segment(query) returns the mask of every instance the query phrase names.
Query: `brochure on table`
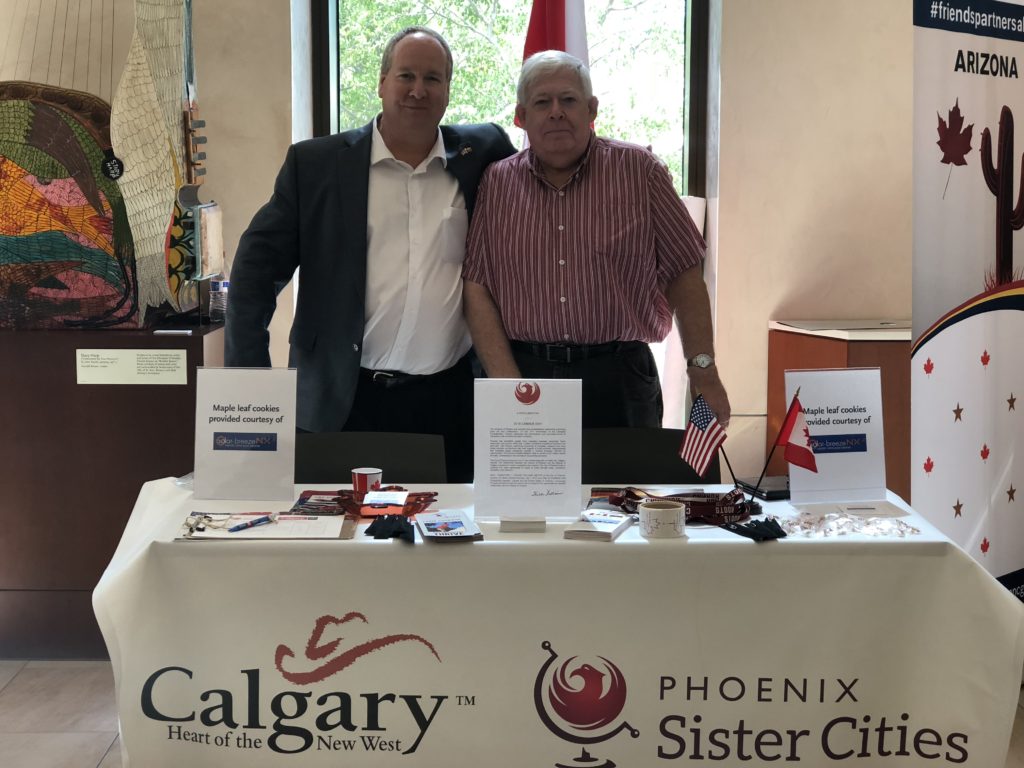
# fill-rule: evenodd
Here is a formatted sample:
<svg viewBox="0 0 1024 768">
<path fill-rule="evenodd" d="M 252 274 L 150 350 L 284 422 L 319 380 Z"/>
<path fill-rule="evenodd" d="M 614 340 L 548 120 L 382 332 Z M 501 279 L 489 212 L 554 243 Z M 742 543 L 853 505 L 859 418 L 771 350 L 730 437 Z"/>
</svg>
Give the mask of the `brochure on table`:
<svg viewBox="0 0 1024 768">
<path fill-rule="evenodd" d="M 818 472 L 814 473 L 797 465 L 789 465 L 791 502 L 795 504 L 826 502 L 855 502 L 884 500 L 886 495 L 885 461 L 880 376 L 879 368 L 854 368 L 850 369 L 785 370 L 786 403 L 790 403 L 799 388 L 799 401 L 803 408 Z"/>
<path fill-rule="evenodd" d="M 475 383 L 475 507 L 489 516 L 496 515 L 505 520 L 542 520 L 548 517 L 578 517 L 580 511 L 582 392 L 580 380 L 553 380 L 477 379 Z"/>
<path fill-rule="evenodd" d="M 237 499 L 292 500 L 294 493 L 296 374 L 295 369 L 199 368 L 197 372 L 197 395 L 195 441 L 194 497 L 198 499 Z"/>
</svg>

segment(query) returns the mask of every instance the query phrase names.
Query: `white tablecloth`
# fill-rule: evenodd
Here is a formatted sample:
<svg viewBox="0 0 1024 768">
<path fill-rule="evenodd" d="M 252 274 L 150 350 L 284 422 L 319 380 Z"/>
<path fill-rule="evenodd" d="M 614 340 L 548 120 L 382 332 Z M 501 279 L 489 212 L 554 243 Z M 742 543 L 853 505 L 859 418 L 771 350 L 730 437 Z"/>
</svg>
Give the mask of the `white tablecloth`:
<svg viewBox="0 0 1024 768">
<path fill-rule="evenodd" d="M 485 542 L 428 544 L 370 540 L 281 542 L 174 542 L 188 512 L 284 510 L 282 502 L 199 502 L 168 478 L 145 484 L 118 548 L 94 595 L 95 610 L 114 665 L 124 765 L 145 768 L 192 766 L 600 766 L 607 760 L 626 768 L 690 763 L 897 766 L 949 764 L 1003 768 L 1024 665 L 1024 609 L 991 576 L 914 512 L 904 519 L 922 532 L 905 538 L 790 538 L 760 545 L 712 527 L 690 528 L 686 540 L 646 541 L 631 527 L 614 543 L 566 541 L 557 522 L 542 534 L 505 535 L 484 518 Z M 473 509 L 470 486 L 441 486 L 440 507 Z M 772 514 L 793 515 L 787 502 L 765 505 Z"/>
</svg>

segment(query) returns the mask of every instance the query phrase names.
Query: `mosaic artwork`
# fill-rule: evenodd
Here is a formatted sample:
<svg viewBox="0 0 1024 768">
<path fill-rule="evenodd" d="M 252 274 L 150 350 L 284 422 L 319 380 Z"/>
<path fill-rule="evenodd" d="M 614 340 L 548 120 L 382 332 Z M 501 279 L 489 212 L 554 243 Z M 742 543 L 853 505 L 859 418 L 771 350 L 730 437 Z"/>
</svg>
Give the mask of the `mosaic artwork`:
<svg viewBox="0 0 1024 768">
<path fill-rule="evenodd" d="M 40 84 L 0 81 L 0 328 L 106 327 L 139 323 L 138 289 L 132 236 L 120 188 L 103 171 L 110 168 L 109 106 L 101 99 L 90 94 Z"/>
</svg>

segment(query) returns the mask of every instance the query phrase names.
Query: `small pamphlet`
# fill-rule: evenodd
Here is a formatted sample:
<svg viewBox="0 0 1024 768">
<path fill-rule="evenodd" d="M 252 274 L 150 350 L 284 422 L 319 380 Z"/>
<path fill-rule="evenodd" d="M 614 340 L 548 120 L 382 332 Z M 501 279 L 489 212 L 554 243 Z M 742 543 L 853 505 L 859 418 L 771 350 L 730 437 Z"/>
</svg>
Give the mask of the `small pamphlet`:
<svg viewBox="0 0 1024 768">
<path fill-rule="evenodd" d="M 362 503 L 363 507 L 376 510 L 376 514 L 401 514 L 405 507 L 409 495 L 407 491 L 370 491 L 365 493 Z"/>
<path fill-rule="evenodd" d="M 483 539 L 483 534 L 479 527 L 461 511 L 441 511 L 417 514 L 415 519 L 418 528 L 425 541 L 475 541 Z"/>
<path fill-rule="evenodd" d="M 338 503 L 339 491 L 311 490 L 303 490 L 290 510 L 290 514 L 305 515 L 338 515 L 344 511 Z"/>
<path fill-rule="evenodd" d="M 633 520 L 632 516 L 612 511 L 596 510 L 589 510 L 582 513 L 579 520 L 569 525 L 565 530 L 564 539 L 574 539 L 600 541 L 611 541 L 615 539 L 627 528 L 632 524 Z"/>
</svg>

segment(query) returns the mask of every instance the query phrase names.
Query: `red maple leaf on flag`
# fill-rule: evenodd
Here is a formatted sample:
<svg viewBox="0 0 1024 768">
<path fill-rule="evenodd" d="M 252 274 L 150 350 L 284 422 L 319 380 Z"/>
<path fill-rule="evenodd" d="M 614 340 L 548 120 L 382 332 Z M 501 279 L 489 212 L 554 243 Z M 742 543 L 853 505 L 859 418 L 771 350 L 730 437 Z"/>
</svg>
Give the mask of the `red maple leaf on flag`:
<svg viewBox="0 0 1024 768">
<path fill-rule="evenodd" d="M 990 451 L 987 446 L 987 444 L 983 444 L 983 447 L 980 452 L 980 455 L 983 461 L 987 461 Z"/>
<path fill-rule="evenodd" d="M 934 463 L 929 455 L 923 465 L 924 470 L 926 474 L 930 474 L 934 467 Z"/>
<path fill-rule="evenodd" d="M 964 119 L 959 109 L 957 100 L 953 108 L 948 111 L 948 125 L 937 112 L 938 122 L 937 130 L 939 137 L 937 144 L 943 152 L 941 163 L 961 166 L 967 164 L 965 156 L 971 149 L 973 123 L 963 129 Z"/>
<path fill-rule="evenodd" d="M 980 358 L 982 365 L 986 367 L 989 363 L 991 358 L 986 348 Z"/>
<path fill-rule="evenodd" d="M 981 550 L 983 554 L 987 554 L 988 550 L 989 550 L 990 546 L 989 540 L 985 537 L 982 542 L 980 546 Z"/>
<path fill-rule="evenodd" d="M 926 359 L 923 368 L 926 375 L 930 375 L 934 369 L 934 364 L 930 357 Z"/>
</svg>

